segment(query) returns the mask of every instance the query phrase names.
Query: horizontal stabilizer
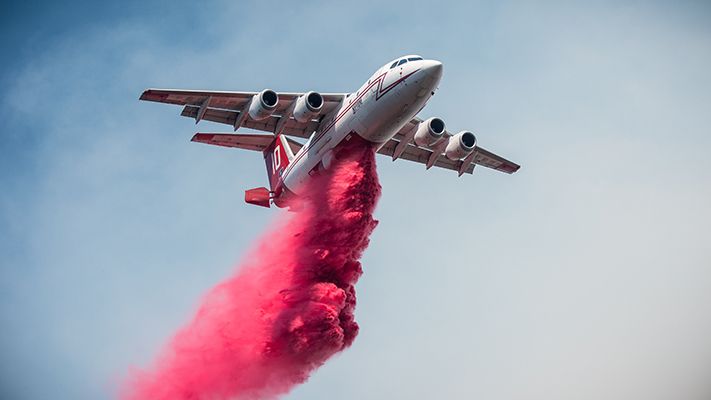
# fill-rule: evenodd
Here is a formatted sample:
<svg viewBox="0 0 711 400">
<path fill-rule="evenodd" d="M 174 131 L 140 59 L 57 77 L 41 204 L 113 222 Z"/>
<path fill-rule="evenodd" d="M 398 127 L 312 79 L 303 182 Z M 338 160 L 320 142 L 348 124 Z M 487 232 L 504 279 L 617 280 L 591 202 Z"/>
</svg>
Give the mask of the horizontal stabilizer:
<svg viewBox="0 0 711 400">
<path fill-rule="evenodd" d="M 275 135 L 265 134 L 241 134 L 219 133 L 196 133 L 190 141 L 220 146 L 238 148 L 256 151 L 264 151 L 275 139 Z M 301 150 L 302 144 L 286 137 L 289 146 L 294 154 Z"/>
<path fill-rule="evenodd" d="M 256 205 L 268 208 L 270 207 L 270 198 L 271 193 L 268 189 L 264 187 L 257 188 L 251 189 L 245 191 L 245 202 Z"/>
</svg>

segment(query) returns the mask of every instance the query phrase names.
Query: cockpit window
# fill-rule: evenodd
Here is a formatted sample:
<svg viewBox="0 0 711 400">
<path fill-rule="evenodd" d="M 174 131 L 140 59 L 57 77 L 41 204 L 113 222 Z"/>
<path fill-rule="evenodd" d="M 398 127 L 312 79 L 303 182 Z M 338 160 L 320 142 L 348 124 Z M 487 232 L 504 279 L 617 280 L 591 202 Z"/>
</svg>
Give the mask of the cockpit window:
<svg viewBox="0 0 711 400">
<path fill-rule="evenodd" d="M 423 58 L 421 57 L 413 57 L 406 59 L 409 61 L 416 61 L 423 60 Z"/>
<path fill-rule="evenodd" d="M 407 59 L 403 59 L 399 61 L 398 65 L 401 65 L 407 62 Z"/>
<path fill-rule="evenodd" d="M 390 70 L 391 69 L 398 65 L 398 61 L 396 61 L 390 66 Z"/>
</svg>

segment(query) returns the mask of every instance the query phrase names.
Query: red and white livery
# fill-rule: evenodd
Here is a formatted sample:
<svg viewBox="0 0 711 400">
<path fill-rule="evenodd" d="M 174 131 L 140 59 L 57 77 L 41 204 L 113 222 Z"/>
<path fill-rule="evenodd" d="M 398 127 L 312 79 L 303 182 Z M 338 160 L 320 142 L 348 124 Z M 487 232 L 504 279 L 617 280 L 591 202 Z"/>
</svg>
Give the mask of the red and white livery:
<svg viewBox="0 0 711 400">
<path fill-rule="evenodd" d="M 289 206 L 289 200 L 298 194 L 305 181 L 320 170 L 328 168 L 340 147 L 352 140 L 374 147 L 378 153 L 424 164 L 427 168 L 436 167 L 454 170 L 460 175 L 473 172 L 475 165 L 480 165 L 510 174 L 518 170 L 520 166 L 480 147 L 474 134 L 465 130 L 455 133 L 448 131 L 443 120 L 435 117 L 422 120 L 416 116 L 434 94 L 442 77 L 443 67 L 441 62 L 410 54 L 391 61 L 381 67 L 354 93 L 320 93 L 313 91 L 305 93 L 278 92 L 268 89 L 257 92 L 208 91 L 147 89 L 139 99 L 184 106 L 181 115 L 195 119 L 196 123 L 205 120 L 231 125 L 235 131 L 241 127 L 268 132 L 268 134 L 196 133 L 191 141 L 263 152 L 269 179 L 269 188 L 258 188 L 245 191 L 245 200 L 249 203 L 268 207 L 272 203 L 280 207 Z M 307 139 L 304 143 L 293 137 Z"/>
</svg>

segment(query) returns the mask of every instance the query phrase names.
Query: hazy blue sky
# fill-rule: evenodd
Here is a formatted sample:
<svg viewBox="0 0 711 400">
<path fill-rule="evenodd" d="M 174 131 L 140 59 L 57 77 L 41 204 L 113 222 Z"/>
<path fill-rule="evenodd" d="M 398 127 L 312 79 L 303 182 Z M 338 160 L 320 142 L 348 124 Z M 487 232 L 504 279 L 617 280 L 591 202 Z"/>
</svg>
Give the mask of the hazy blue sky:
<svg viewBox="0 0 711 400">
<path fill-rule="evenodd" d="M 171 87 L 234 90 L 351 91 L 385 61 L 410 52 L 441 60 L 446 68 L 440 90 L 421 115 L 442 117 L 453 130 L 473 129 L 481 144 L 523 165 L 514 177 L 484 170 L 460 179 L 448 171 L 425 171 L 421 165 L 379 159 L 383 196 L 376 216 L 381 221 L 363 261 L 365 272 L 358 285 L 360 334 L 353 347 L 329 362 L 287 398 L 406 398 L 707 400 L 711 395 L 711 72 L 711 8 L 706 2 L 347 2 L 119 2 L 112 4 L 31 1 L 4 5 L 0 18 L 0 125 L 0 399 L 110 399 L 129 365 L 144 365 L 192 313 L 202 293 L 229 274 L 252 241 L 279 212 L 245 205 L 242 191 L 267 182 L 260 155 L 189 143 L 195 122 L 179 116 L 180 108 L 137 101 L 144 87 Z M 224 130 L 202 122 L 201 130 Z"/>
</svg>

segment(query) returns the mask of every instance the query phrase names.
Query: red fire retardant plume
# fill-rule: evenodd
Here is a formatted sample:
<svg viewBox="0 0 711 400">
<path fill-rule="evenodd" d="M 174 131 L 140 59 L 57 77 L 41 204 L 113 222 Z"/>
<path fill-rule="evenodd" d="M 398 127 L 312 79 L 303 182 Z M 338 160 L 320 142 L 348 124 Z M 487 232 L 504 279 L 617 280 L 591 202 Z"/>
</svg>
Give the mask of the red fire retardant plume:
<svg viewBox="0 0 711 400">
<path fill-rule="evenodd" d="M 178 399 L 233 399 L 274 398 L 306 380 L 311 372 L 334 354 L 349 346 L 359 331 L 353 315 L 356 302 L 354 285 L 362 272 L 359 260 L 369 241 L 369 236 L 377 224 L 372 214 L 380 193 L 373 150 L 364 146 L 353 146 L 341 152 L 330 169 L 312 181 L 306 191 L 310 198 L 299 212 L 282 214 L 283 219 L 260 239 L 239 268 L 237 274 L 216 286 L 207 294 L 193 319 L 176 334 L 149 371 L 135 371 L 120 392 L 123 399 L 173 400 Z"/>
</svg>

